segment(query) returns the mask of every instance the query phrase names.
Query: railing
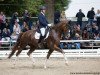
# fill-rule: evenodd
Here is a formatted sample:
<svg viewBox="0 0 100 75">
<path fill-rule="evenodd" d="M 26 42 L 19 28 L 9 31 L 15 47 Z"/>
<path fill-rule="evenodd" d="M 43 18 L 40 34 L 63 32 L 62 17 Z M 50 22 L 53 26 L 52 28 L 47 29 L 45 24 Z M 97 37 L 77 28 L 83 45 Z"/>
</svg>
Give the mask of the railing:
<svg viewBox="0 0 100 75">
<path fill-rule="evenodd" d="M 64 42 L 68 43 L 71 42 L 69 43 L 81 42 L 79 43 L 87 42 L 91 43 L 93 47 L 94 42 L 95 43 L 100 43 L 100 40 L 62 40 L 59 42 Z M 9 40 L 11 41 L 0 41 L 1 44 L 9 44 L 10 47 L 8 48 L 11 49 L 12 45 L 13 42 L 14 44 L 16 41 Z"/>
<path fill-rule="evenodd" d="M 90 50 L 92 49 L 85 50 L 87 49 L 80 49 L 82 50 L 78 49 L 79 50 L 74 49 L 68 50 L 64 49 L 64 51 L 66 55 L 66 57 L 100 57 L 100 49 L 96 49 Z M 42 49 L 40 50 L 38 49 L 36 50 L 32 53 L 33 58 L 34 57 L 46 57 L 48 50 L 49 49 Z M 5 51 L 0 51 L 0 58 L 4 57 L 8 57 L 8 55 L 9 55 L 11 51 L 8 50 L 8 51 L 3 50 Z M 62 57 L 64 56 L 60 53 L 56 51 L 54 51 L 50 57 Z M 28 57 L 27 54 L 28 50 L 23 50 L 19 56 L 20 57 Z M 17 57 L 15 55 L 12 57 Z"/>
<path fill-rule="evenodd" d="M 91 48 L 93 49 L 63 49 L 67 57 L 100 57 L 100 49 L 98 48 L 99 49 L 95 49 Z M 13 43 L 17 42 L 15 41 L 0 41 L 1 45 L 2 43 L 5 44 L 9 44 L 9 49 L 8 50 L 2 49 L 4 50 L 0 50 L 0 57 L 8 57 L 8 56 L 11 51 L 11 49 L 13 45 Z M 38 50 L 35 50 L 35 52 L 33 52 L 33 55 L 32 53 L 33 57 L 46 57 L 48 50 L 49 49 L 36 49 Z M 84 42 L 88 42 L 93 44 L 96 43 L 100 43 L 100 40 L 62 40 L 59 42 L 73 42 L 71 43 L 78 42 L 83 43 Z M 63 57 L 63 55 L 61 53 L 54 51 L 52 55 L 50 56 L 53 57 Z M 29 57 L 26 55 L 28 50 L 23 50 L 20 55 L 19 57 Z M 12 56 L 15 57 L 15 56 L 16 55 Z"/>
<path fill-rule="evenodd" d="M 77 21 L 77 17 L 67 17 L 67 19 L 73 21 Z M 85 17 L 81 20 L 86 21 L 88 21 L 88 19 L 89 18 Z"/>
<path fill-rule="evenodd" d="M 9 40 L 11 41 L 0 41 L 0 46 L 1 44 L 0 48 L 8 48 L 10 51 L 12 47 L 12 43 L 13 43 L 17 42 L 15 41 Z M 1 45 L 6 45 L 4 47 Z M 6 46 L 8 47 L 5 47 Z"/>
<path fill-rule="evenodd" d="M 68 42 L 72 43 L 77 42 L 84 43 L 82 42 L 87 42 L 91 43 L 91 46 L 84 46 L 87 47 L 91 47 L 93 50 L 93 47 L 100 47 L 100 46 L 93 46 L 95 42 L 96 43 L 100 43 L 100 40 L 62 40 L 59 42 Z"/>
</svg>

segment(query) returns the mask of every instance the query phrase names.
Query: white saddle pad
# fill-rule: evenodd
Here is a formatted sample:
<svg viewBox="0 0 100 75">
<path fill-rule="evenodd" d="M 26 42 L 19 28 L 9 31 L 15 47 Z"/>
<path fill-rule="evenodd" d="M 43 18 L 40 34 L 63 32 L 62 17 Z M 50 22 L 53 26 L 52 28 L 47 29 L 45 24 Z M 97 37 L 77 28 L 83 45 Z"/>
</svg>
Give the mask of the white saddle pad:
<svg viewBox="0 0 100 75">
<path fill-rule="evenodd" d="M 35 35 L 35 39 L 39 39 L 40 37 L 40 33 L 36 32 Z"/>
<path fill-rule="evenodd" d="M 40 33 L 36 32 L 35 35 L 35 39 L 39 39 L 40 37 Z M 48 38 L 49 34 L 49 32 L 48 32 L 45 38 L 45 39 Z"/>
</svg>

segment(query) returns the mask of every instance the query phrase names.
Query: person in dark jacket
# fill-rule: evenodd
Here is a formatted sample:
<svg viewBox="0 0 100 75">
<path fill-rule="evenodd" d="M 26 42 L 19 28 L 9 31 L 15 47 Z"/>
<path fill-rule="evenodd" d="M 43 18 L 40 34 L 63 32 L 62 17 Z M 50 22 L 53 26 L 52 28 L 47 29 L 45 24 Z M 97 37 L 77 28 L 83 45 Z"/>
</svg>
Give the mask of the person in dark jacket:
<svg viewBox="0 0 100 75">
<path fill-rule="evenodd" d="M 45 31 L 47 27 L 48 29 L 48 22 L 45 15 L 46 9 L 46 8 L 47 7 L 43 6 L 41 7 L 40 8 L 40 13 L 38 17 L 39 23 L 39 29 L 41 34 L 40 38 L 38 42 L 39 44 L 45 37 Z"/>
<path fill-rule="evenodd" d="M 54 16 L 54 24 L 56 24 L 60 22 L 60 11 L 56 10 L 58 11 L 55 11 Z"/>
<path fill-rule="evenodd" d="M 82 28 L 82 18 L 85 17 L 85 16 L 81 9 L 78 10 L 80 11 L 76 14 L 77 20 L 78 25 L 79 23 L 81 30 Z"/>
<path fill-rule="evenodd" d="M 10 25 L 10 30 L 12 34 L 13 32 L 13 27 L 15 23 L 15 21 L 20 20 L 18 18 L 18 13 L 16 12 L 15 11 L 11 18 Z M 18 22 L 19 22 L 20 21 L 18 21 Z"/>
<path fill-rule="evenodd" d="M 87 16 L 88 20 L 88 24 L 91 25 L 93 24 L 95 14 L 93 6 L 89 12 L 88 10 Z"/>
<path fill-rule="evenodd" d="M 29 12 L 27 11 L 29 10 L 25 10 L 24 14 L 23 15 L 23 21 L 26 22 L 30 30 L 31 30 L 31 17 L 30 19 L 31 16 Z"/>
<path fill-rule="evenodd" d="M 10 36 L 11 34 L 9 29 L 5 28 L 4 27 L 2 34 L 2 41 L 6 41 L 5 40 L 9 41 L 10 40 Z"/>
</svg>

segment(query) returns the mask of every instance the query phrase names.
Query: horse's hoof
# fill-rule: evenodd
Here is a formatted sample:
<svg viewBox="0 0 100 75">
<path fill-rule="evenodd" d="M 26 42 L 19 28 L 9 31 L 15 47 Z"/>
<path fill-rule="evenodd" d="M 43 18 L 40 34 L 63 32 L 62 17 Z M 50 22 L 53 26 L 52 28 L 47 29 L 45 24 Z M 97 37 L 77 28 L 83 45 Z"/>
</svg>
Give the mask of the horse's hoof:
<svg viewBox="0 0 100 75">
<path fill-rule="evenodd" d="M 66 66 L 68 66 L 68 63 L 65 63 Z"/>
<path fill-rule="evenodd" d="M 65 62 L 65 65 L 68 66 L 68 62 Z"/>
</svg>

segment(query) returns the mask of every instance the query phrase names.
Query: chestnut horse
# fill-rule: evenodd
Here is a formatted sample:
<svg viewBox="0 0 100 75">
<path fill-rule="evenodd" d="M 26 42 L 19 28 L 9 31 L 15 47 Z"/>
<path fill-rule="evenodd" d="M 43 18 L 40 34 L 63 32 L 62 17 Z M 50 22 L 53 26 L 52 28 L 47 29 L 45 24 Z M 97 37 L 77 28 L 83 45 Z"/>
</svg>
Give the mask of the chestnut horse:
<svg viewBox="0 0 100 75">
<path fill-rule="evenodd" d="M 62 21 L 56 25 L 52 27 L 51 28 L 48 38 L 44 41 L 46 41 L 47 48 L 49 49 L 47 56 L 47 58 L 44 65 L 44 68 L 46 68 L 46 63 L 48 58 L 49 59 L 50 56 L 54 50 L 59 52 L 63 54 L 64 56 L 64 58 L 67 65 L 67 59 L 63 50 L 59 48 L 60 40 L 62 36 L 62 34 L 67 34 L 67 30 L 68 30 L 67 26 L 68 22 L 64 20 L 65 21 Z M 37 30 L 31 30 L 21 33 L 20 34 L 18 38 L 16 43 L 12 49 L 11 53 L 10 53 L 8 58 L 11 58 L 17 50 L 16 56 L 18 56 L 24 48 L 28 45 L 30 46 L 30 49 L 27 54 L 33 61 L 32 52 L 35 51 L 36 48 L 38 48 L 38 39 L 35 39 L 34 33 L 35 35 L 36 31 Z"/>
</svg>

